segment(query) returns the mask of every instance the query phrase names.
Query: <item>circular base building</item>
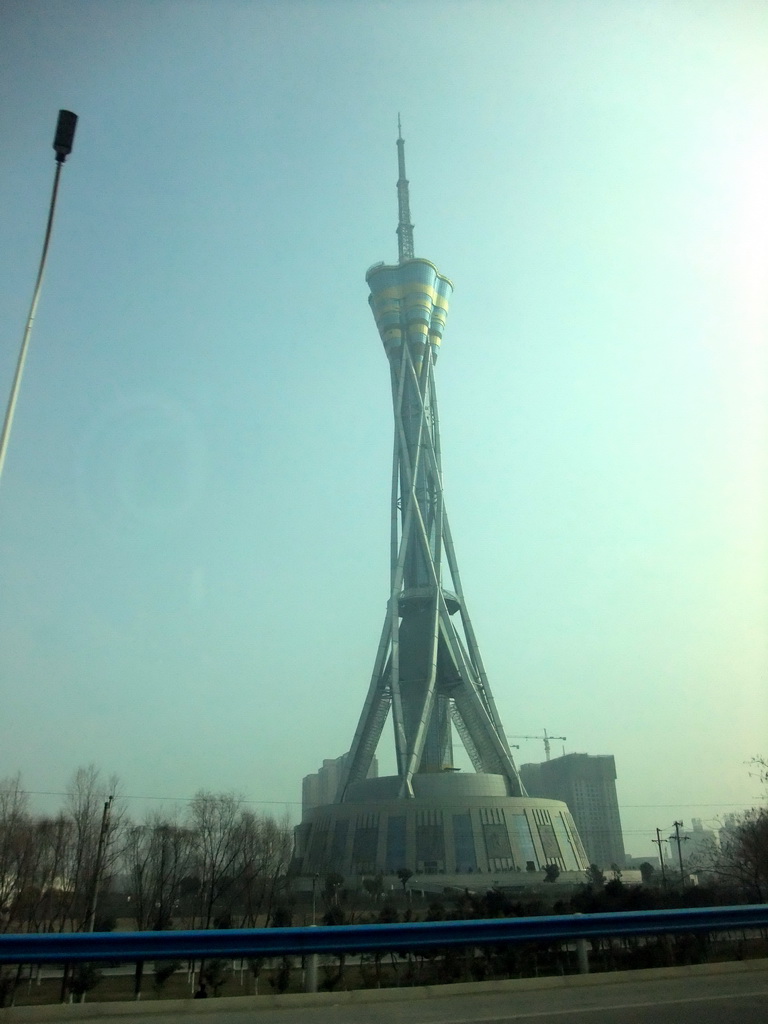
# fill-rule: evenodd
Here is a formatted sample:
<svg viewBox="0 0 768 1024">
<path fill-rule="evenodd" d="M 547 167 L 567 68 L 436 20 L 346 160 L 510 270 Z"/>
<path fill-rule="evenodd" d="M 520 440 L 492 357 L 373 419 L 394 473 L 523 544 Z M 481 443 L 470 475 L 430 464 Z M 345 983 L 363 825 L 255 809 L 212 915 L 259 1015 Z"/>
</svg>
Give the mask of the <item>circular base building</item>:
<svg viewBox="0 0 768 1024">
<path fill-rule="evenodd" d="M 538 871 L 553 863 L 563 871 L 585 871 L 589 865 L 568 807 L 559 801 L 507 795 L 507 782 L 502 775 L 447 772 L 413 776 L 414 798 L 398 798 L 402 779 L 393 775 L 350 784 L 345 801 L 308 809 L 296 834 L 294 869 L 304 877 L 338 872 L 351 884 L 356 876 L 389 875 L 406 868 L 417 876 L 432 875 L 461 876 L 450 880 L 454 884 L 478 883 L 477 875 L 494 875 Z"/>
</svg>

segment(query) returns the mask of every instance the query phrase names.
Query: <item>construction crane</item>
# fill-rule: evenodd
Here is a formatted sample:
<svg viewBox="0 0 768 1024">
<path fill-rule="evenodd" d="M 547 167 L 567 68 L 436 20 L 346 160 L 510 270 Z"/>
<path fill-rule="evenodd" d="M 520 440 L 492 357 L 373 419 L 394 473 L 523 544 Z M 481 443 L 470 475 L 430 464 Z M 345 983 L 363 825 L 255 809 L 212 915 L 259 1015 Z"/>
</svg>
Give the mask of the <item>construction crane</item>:
<svg viewBox="0 0 768 1024">
<path fill-rule="evenodd" d="M 550 741 L 553 740 L 559 740 L 566 741 L 567 737 L 563 736 L 549 736 L 545 728 L 543 731 L 543 735 L 536 735 L 532 736 L 528 735 L 521 735 L 507 736 L 508 739 L 513 739 L 517 738 L 530 740 L 533 739 L 544 740 L 545 758 L 548 762 L 551 758 Z"/>
</svg>

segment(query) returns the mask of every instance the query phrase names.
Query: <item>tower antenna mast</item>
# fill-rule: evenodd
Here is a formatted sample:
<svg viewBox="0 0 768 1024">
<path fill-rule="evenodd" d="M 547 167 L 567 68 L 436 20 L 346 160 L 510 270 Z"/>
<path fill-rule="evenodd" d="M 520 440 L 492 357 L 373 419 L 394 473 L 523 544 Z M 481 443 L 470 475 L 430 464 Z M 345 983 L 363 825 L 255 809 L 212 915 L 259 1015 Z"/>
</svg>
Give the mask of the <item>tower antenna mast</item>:
<svg viewBox="0 0 768 1024">
<path fill-rule="evenodd" d="M 404 140 L 402 136 L 400 115 L 398 113 L 398 137 L 397 141 L 399 177 L 397 183 L 398 207 L 399 221 L 397 230 L 399 263 L 402 264 L 406 261 L 414 258 L 413 223 L 412 225 L 409 203 L 409 183 L 406 177 L 404 146 Z"/>
</svg>

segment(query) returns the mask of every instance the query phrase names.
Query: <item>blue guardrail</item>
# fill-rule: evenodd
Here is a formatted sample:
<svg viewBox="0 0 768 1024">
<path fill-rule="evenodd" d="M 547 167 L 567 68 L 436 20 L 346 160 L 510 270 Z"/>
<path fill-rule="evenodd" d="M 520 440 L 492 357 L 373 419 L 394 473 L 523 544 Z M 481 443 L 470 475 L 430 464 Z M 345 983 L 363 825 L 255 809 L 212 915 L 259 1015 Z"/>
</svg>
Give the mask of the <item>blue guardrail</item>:
<svg viewBox="0 0 768 1024">
<path fill-rule="evenodd" d="M 108 960 L 123 961 L 202 958 L 207 957 L 266 957 L 318 953 L 361 952 L 532 941 L 550 942 L 591 938 L 702 932 L 768 927 L 768 904 L 742 906 L 482 920 L 287 928 L 43 934 L 0 934 L 0 963 L 53 963 Z"/>
</svg>

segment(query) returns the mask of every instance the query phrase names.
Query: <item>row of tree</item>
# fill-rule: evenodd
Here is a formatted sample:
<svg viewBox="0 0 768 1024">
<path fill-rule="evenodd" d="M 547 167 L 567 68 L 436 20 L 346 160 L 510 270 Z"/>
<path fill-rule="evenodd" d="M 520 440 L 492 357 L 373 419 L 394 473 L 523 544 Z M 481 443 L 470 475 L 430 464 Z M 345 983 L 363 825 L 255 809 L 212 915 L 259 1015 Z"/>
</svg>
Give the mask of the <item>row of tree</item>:
<svg viewBox="0 0 768 1024">
<path fill-rule="evenodd" d="M 149 813 L 140 821 L 131 820 L 120 801 L 114 778 L 105 783 L 93 766 L 76 771 L 59 812 L 46 818 L 32 813 L 19 776 L 0 781 L 0 931 L 64 931 L 114 927 L 108 915 L 128 916 L 139 930 L 163 930 L 177 926 L 199 928 L 292 924 L 292 901 L 286 887 L 293 839 L 288 822 L 252 813 L 236 795 L 200 791 L 181 813 Z M 434 901 L 425 913 L 428 918 L 460 918 L 645 909 L 768 899 L 768 809 L 748 811 L 725 832 L 708 868 L 708 885 L 665 889 L 656 885 L 652 865 L 644 865 L 643 887 L 624 886 L 618 867 L 610 880 L 592 864 L 582 886 L 567 903 L 556 899 L 556 886 L 546 886 L 553 899 L 524 904 L 495 889 L 480 894 L 460 893 Z M 361 891 L 345 890 L 343 877 L 329 874 L 319 889 L 324 924 L 344 924 L 357 920 L 396 921 L 400 917 L 380 875 L 364 880 Z M 546 966 L 535 949 L 515 952 L 515 965 L 498 963 L 487 953 L 466 957 L 444 951 L 435 960 L 442 972 L 457 976 L 496 976 L 496 971 L 527 969 L 519 958 L 534 957 L 536 970 Z M 79 972 L 65 971 L 61 992 L 86 992 L 97 980 L 90 964 Z M 399 873 L 406 919 L 422 915 L 405 898 L 412 873 L 404 868 Z M 7 986 L 12 999 L 22 971 L 0 973 L 0 1006 Z M 430 958 L 404 954 L 416 984 Z M 200 979 L 207 979 L 214 990 L 222 965 L 200 964 Z M 343 983 L 344 957 L 335 968 L 328 967 L 327 988 Z M 373 984 L 382 984 L 380 955 L 373 960 Z M 138 963 L 135 974 L 135 996 L 140 994 L 144 964 Z M 648 957 L 647 943 L 629 951 L 636 957 Z M 756 761 L 756 772 L 768 783 L 765 761 Z M 288 983 L 291 964 L 286 959 L 283 982 Z M 668 946 L 660 942 L 657 955 L 668 956 Z M 552 948 L 555 968 L 563 951 Z M 256 978 L 262 961 L 250 965 Z M 617 955 L 610 944 L 606 955 Z"/>
<path fill-rule="evenodd" d="M 82 931 L 114 926 L 102 913 L 115 890 L 123 893 L 123 908 L 138 929 L 164 930 L 181 921 L 190 928 L 267 925 L 285 885 L 292 847 L 292 832 L 287 821 L 253 813 L 238 796 L 200 791 L 181 813 L 150 812 L 140 821 L 132 821 L 121 804 L 114 778 L 105 783 L 92 765 L 78 770 L 70 783 L 60 812 L 47 818 L 32 813 L 19 776 L 0 781 L 0 931 Z"/>
<path fill-rule="evenodd" d="M 768 901 L 768 805 L 768 760 L 764 757 L 754 757 L 749 761 L 750 775 L 763 784 L 765 800 L 763 806 L 746 811 L 739 815 L 728 815 L 724 826 L 719 830 L 719 842 L 702 845 L 696 853 L 686 859 L 685 867 L 689 873 L 694 873 L 707 884 L 714 884 L 731 892 L 736 899 L 757 903 Z"/>
</svg>

